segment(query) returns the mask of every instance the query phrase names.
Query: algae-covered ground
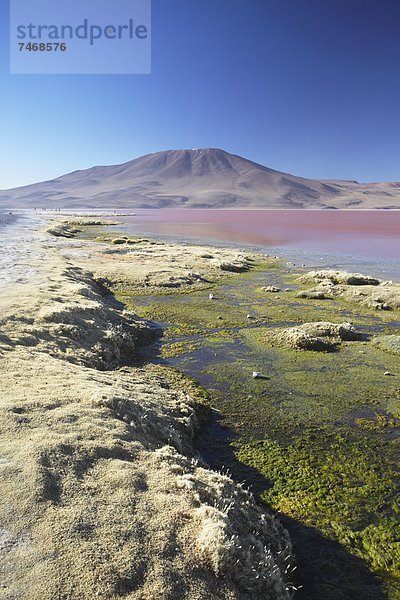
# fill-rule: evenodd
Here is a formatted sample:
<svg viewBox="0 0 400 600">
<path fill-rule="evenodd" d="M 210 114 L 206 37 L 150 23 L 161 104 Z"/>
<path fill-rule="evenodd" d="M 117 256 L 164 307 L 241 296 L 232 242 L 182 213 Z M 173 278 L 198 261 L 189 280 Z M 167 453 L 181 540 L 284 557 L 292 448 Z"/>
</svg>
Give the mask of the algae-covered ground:
<svg viewBox="0 0 400 600">
<path fill-rule="evenodd" d="M 242 437 L 234 443 L 237 459 L 255 469 L 268 481 L 268 487 L 260 497 L 277 511 L 295 521 L 316 529 L 362 559 L 369 568 L 385 580 L 385 594 L 391 598 L 400 598 L 400 590 L 395 579 L 400 578 L 400 528 L 397 517 L 400 511 L 396 495 L 400 438 L 396 437 L 400 422 L 394 418 L 399 415 L 400 384 L 397 376 L 384 376 L 387 371 L 400 375 L 398 357 L 388 354 L 367 342 L 350 342 L 334 353 L 301 352 L 272 346 L 266 340 L 265 331 L 278 326 L 317 320 L 337 322 L 350 319 L 363 331 L 371 333 L 392 330 L 387 323 L 388 316 L 359 314 L 359 309 L 334 300 L 321 303 L 296 301 L 292 292 L 281 292 L 279 296 L 259 293 L 259 284 L 270 281 L 269 272 L 241 276 L 241 283 L 217 287 L 213 301 L 203 292 L 154 298 L 124 297 L 138 315 L 166 324 L 165 335 L 160 345 L 160 355 L 207 385 L 224 393 L 214 394 L 214 406 L 222 411 L 227 426 L 239 432 Z M 337 586 L 319 587 L 319 566 L 314 573 L 304 597 L 338 597 Z M 377 597 L 375 586 L 362 580 L 341 591 L 344 598 Z M 342 588 L 340 569 L 332 579 Z M 264 379 L 253 379 L 252 371 L 259 371 Z M 329 555 L 323 557 L 324 569 L 329 569 Z M 386 427 L 377 427 L 386 413 Z"/>
<path fill-rule="evenodd" d="M 119 300 L 140 317 L 156 322 L 162 329 L 162 336 L 143 354 L 143 359 L 173 366 L 192 376 L 209 390 L 213 411 L 208 427 L 198 439 L 198 447 L 212 467 L 229 469 L 254 489 L 260 500 L 279 513 L 293 540 L 299 563 L 299 583 L 303 586 L 295 597 L 309 600 L 400 599 L 400 513 L 398 483 L 400 448 L 400 357 L 393 350 L 393 338 L 386 338 L 390 343 L 379 343 L 379 337 L 400 335 L 400 314 L 398 310 L 379 311 L 338 296 L 326 299 L 297 298 L 298 292 L 309 288 L 286 266 L 274 259 L 260 258 L 251 271 L 231 277 L 222 273 L 199 286 L 181 286 L 176 289 L 115 285 L 113 290 Z M 332 352 L 302 351 L 280 344 L 278 332 L 289 327 L 320 321 L 336 323 L 350 322 L 361 337 L 356 341 L 339 341 Z M 114 234 L 99 235 L 96 241 L 109 242 Z M 275 286 L 279 291 L 265 291 L 266 286 Z"/>
</svg>

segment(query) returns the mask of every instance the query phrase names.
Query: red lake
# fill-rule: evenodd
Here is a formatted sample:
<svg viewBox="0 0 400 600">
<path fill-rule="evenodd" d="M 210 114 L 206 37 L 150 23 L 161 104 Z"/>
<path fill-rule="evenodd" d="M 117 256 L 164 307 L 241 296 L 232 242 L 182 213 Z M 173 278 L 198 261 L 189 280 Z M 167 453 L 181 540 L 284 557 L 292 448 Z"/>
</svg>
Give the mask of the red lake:
<svg viewBox="0 0 400 600">
<path fill-rule="evenodd" d="M 351 256 L 376 260 L 388 260 L 397 262 L 400 255 L 400 211 L 380 211 L 296 210 L 218 210 L 196 209 L 137 209 L 134 216 L 116 217 L 126 224 L 126 231 L 132 234 L 154 234 L 158 236 L 200 240 L 208 242 L 219 241 L 270 248 L 305 251 L 313 254 L 320 253 L 342 256 Z"/>
</svg>

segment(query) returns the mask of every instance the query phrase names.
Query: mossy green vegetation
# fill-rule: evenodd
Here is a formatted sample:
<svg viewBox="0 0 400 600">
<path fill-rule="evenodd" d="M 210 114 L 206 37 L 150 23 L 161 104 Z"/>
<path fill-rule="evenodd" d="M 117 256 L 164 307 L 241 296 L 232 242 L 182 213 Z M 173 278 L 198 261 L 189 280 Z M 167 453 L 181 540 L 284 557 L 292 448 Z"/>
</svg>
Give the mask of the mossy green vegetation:
<svg viewBox="0 0 400 600">
<path fill-rule="evenodd" d="M 199 347 L 199 343 L 193 342 L 183 341 L 185 342 L 179 342 L 164 344 L 161 349 L 161 356 L 166 359 L 182 355 L 183 354 L 187 354 L 194 351 Z"/>
<path fill-rule="evenodd" d="M 361 354 L 356 343 L 350 343 L 336 353 L 301 352 L 277 348 L 251 347 L 256 337 L 262 335 L 258 329 L 246 330 L 245 339 L 250 340 L 246 353 L 246 358 L 242 358 L 243 346 L 236 348 L 238 341 L 225 349 L 225 354 L 229 356 L 229 360 L 208 365 L 206 371 L 218 385 L 223 386 L 225 379 L 229 381 L 230 396 L 226 406 L 229 412 L 235 407 L 235 412 L 242 413 L 245 420 L 253 421 L 257 432 L 262 432 L 273 426 L 280 439 L 306 427 L 329 423 L 333 425 L 338 421 L 354 422 L 353 414 L 365 407 L 382 407 L 386 410 L 393 410 L 394 405 L 400 402 L 399 383 L 396 377 L 388 377 L 384 375 L 387 368 L 396 369 L 396 359 L 387 362 L 385 354 L 370 347 Z M 253 381 L 252 370 L 257 371 L 269 379 Z"/>
<path fill-rule="evenodd" d="M 382 413 L 375 412 L 374 417 L 370 419 L 362 418 L 356 418 L 355 422 L 358 427 L 371 431 L 384 432 L 390 432 L 391 430 L 395 430 L 400 429 L 400 419 L 394 418 Z"/>
<path fill-rule="evenodd" d="M 146 366 L 146 370 L 152 374 L 159 377 L 163 380 L 168 381 L 172 388 L 180 389 L 185 392 L 195 401 L 207 409 L 210 407 L 211 401 L 211 396 L 208 390 L 202 386 L 193 378 L 185 374 L 180 370 L 176 368 L 164 365 L 148 364 Z M 208 410 L 207 411 L 203 414 L 208 414 Z"/>
<path fill-rule="evenodd" d="M 225 425 L 240 433 L 236 457 L 267 480 L 271 486 L 262 495 L 263 500 L 293 521 L 315 529 L 360 559 L 384 581 L 386 598 L 399 600 L 399 508 L 395 501 L 400 449 L 396 436 L 399 430 L 400 384 L 400 365 L 398 357 L 371 341 L 341 342 L 336 352 L 298 351 L 282 347 L 274 342 L 274 332 L 280 328 L 306 322 L 327 321 L 337 323 L 352 322 L 358 330 L 373 336 L 397 333 L 399 316 L 396 312 L 378 313 L 336 298 L 331 300 L 310 300 L 296 297 L 298 288 L 285 292 L 284 269 L 261 269 L 214 285 L 215 300 L 209 300 L 206 291 L 197 290 L 190 293 L 148 297 L 132 294 L 128 302 L 139 316 L 163 323 L 165 327 L 163 357 L 216 390 L 212 397 L 214 406 L 222 412 Z M 335 592 L 314 581 L 309 589 L 331 600 L 336 598 Z M 278 283 L 283 291 L 271 294 L 262 290 L 262 286 Z M 365 411 L 378 415 L 383 411 L 386 417 L 363 418 Z M 253 379 L 252 372 L 257 370 L 263 378 Z M 345 598 L 353 598 L 358 575 L 354 587 Z M 334 584 L 340 585 L 340 567 Z M 296 542 L 297 529 L 289 529 Z M 358 597 L 374 598 L 365 591 Z M 394 373 L 394 377 L 385 376 L 386 371 Z"/>
<path fill-rule="evenodd" d="M 288 444 L 281 444 L 269 438 L 238 444 L 237 455 L 239 459 L 257 470 L 272 484 L 262 495 L 263 500 L 280 513 L 319 530 L 323 534 L 337 540 L 352 553 L 366 561 L 375 572 L 383 574 L 392 581 L 392 594 L 400 592 L 400 587 L 394 582 L 400 578 L 400 524 L 396 516 L 399 512 L 397 492 L 396 454 L 392 445 L 376 438 L 358 437 L 349 429 L 330 430 L 325 428 L 308 431 Z"/>
<path fill-rule="evenodd" d="M 209 300 L 208 293 L 202 291 L 178 296 L 160 298 L 157 302 L 154 297 L 150 303 L 146 303 L 146 298 L 134 297 L 128 304 L 140 317 L 164 323 L 172 324 L 174 328 L 185 329 L 189 327 L 198 330 L 222 327 L 236 327 L 243 326 L 246 322 L 246 313 L 239 307 L 232 306 L 221 298 L 217 301 Z M 117 295 L 118 299 L 122 299 L 121 295 Z"/>
<path fill-rule="evenodd" d="M 378 337 L 374 339 L 374 343 L 387 352 L 395 355 L 400 356 L 400 336 L 397 331 L 397 335 L 383 335 Z"/>
<path fill-rule="evenodd" d="M 325 299 L 298 298 L 296 293 L 311 286 L 299 284 L 298 277 L 277 260 L 262 260 L 249 272 L 241 274 L 222 274 L 203 289 L 149 290 L 127 289 L 117 292 L 116 297 L 138 315 L 163 325 L 164 335 L 157 347 L 157 358 L 166 365 L 146 367 L 167 373 L 172 385 L 186 390 L 201 403 L 212 404 L 222 414 L 224 427 L 241 435 L 231 453 L 221 452 L 223 464 L 243 478 L 242 465 L 251 469 L 251 477 L 260 481 L 262 500 L 284 515 L 302 564 L 309 562 L 310 544 L 318 544 L 313 537 L 303 546 L 300 542 L 303 526 L 319 533 L 323 557 L 307 570 L 305 600 L 400 599 L 400 544 L 398 492 L 398 473 L 400 466 L 400 357 L 390 350 L 396 340 L 390 337 L 388 347 L 378 342 L 386 336 L 399 336 L 400 311 L 377 311 L 339 298 Z M 318 320 L 335 323 L 352 322 L 357 330 L 372 337 L 371 341 L 341 342 L 334 352 L 301 351 L 283 347 L 274 338 L 275 330 Z M 386 589 L 380 594 L 346 557 L 346 553 L 359 558 L 363 565 L 378 576 Z M 122 236 L 115 231 L 102 236 L 91 227 L 93 238 L 103 242 Z M 337 542 L 344 553 L 338 558 L 336 549 L 328 544 L 329 540 Z M 267 293 L 263 288 L 270 285 L 280 287 L 279 293 Z M 323 570 L 330 573 L 328 581 L 320 575 Z M 344 572 L 352 582 L 344 585 Z M 261 373 L 261 378 L 253 378 L 253 371 Z M 194 380 L 200 381 L 209 391 L 197 385 Z M 209 289 L 216 298 L 209 300 Z"/>
</svg>

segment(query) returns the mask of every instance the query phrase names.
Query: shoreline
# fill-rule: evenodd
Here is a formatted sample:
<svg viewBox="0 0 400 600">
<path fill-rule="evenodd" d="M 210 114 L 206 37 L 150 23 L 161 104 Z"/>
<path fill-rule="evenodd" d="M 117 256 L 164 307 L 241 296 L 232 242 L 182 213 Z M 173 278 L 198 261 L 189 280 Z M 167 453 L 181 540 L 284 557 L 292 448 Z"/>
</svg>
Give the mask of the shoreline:
<svg viewBox="0 0 400 600">
<path fill-rule="evenodd" d="M 237 387 L 244 384 L 255 398 L 241 408 L 234 396 L 229 400 L 237 414 L 230 413 L 229 403 L 221 402 L 228 426 L 251 427 L 252 411 L 258 410 L 260 383 L 248 381 L 240 353 L 253 350 L 261 356 L 260 370 L 264 369 L 272 352 L 281 367 L 268 373 L 273 392 L 281 395 L 293 365 L 315 361 L 329 369 L 338 361 L 355 360 L 359 352 L 371 352 L 370 364 L 378 363 L 378 371 L 373 373 L 373 389 L 379 390 L 381 350 L 347 342 L 334 354 L 309 356 L 272 345 L 264 335 L 284 321 L 296 323 L 296 302 L 301 302 L 301 321 L 316 321 L 321 313 L 320 300 L 296 300 L 297 274 L 274 258 L 220 247 L 182 245 L 120 235 L 101 226 L 76 223 L 50 226 L 54 234 L 41 239 L 48 260 L 38 265 L 31 284 L 14 287 L 14 302 L 9 289 L 0 296 L 3 319 L 0 340 L 2 368 L 13 376 L 0 388 L 7 413 L 14 410 L 14 428 L 40 429 L 40 444 L 34 435 L 34 460 L 24 471 L 36 520 L 41 523 L 39 531 L 29 518 L 7 538 L 9 556 L 15 558 L 22 530 L 34 531 L 35 540 L 52 529 L 57 515 L 66 531 L 79 531 L 79 536 L 63 533 L 57 550 L 66 555 L 69 573 L 63 567 L 56 577 L 57 559 L 49 558 L 48 584 L 67 588 L 71 577 L 76 585 L 82 568 L 84 575 L 79 597 L 117 597 L 117 587 L 136 578 L 139 565 L 115 579 L 99 556 L 84 566 L 69 552 L 78 547 L 84 553 L 87 539 L 81 532 L 90 525 L 90 547 L 97 543 L 107 553 L 114 547 L 105 533 L 110 524 L 108 515 L 102 512 L 100 527 L 94 526 L 91 511 L 98 515 L 97 502 L 126 507 L 133 523 L 147 531 L 147 555 L 152 566 L 130 598 L 151 598 L 160 593 L 173 600 L 172 574 L 180 572 L 187 597 L 237 598 L 265 598 L 268 589 L 272 598 L 290 598 L 299 581 L 287 573 L 281 559 L 284 554 L 294 567 L 290 539 L 265 506 L 261 509 L 233 478 L 213 471 L 196 458 L 195 436 L 211 399 L 189 378 L 161 363 L 137 362 L 146 343 L 159 343 L 153 322 L 168 324 L 162 346 L 181 371 L 192 370 L 184 355 L 195 357 L 205 344 L 229 359 L 221 374 Z M 370 328 L 379 315 L 383 327 L 391 327 L 395 309 L 376 312 L 374 286 L 350 286 L 337 283 L 331 290 L 336 298 L 326 301 L 324 311 L 335 316 L 335 306 L 367 315 L 358 322 L 365 330 L 380 336 L 380 327 Z M 171 528 L 179 532 L 179 553 L 173 552 L 173 564 L 160 557 L 160 547 L 149 541 L 161 528 L 163 549 L 169 548 Z M 383 598 L 377 580 L 348 557 L 344 563 L 377 598 Z M 138 520 L 109 482 L 118 480 L 127 494 L 132 484 L 143 509 Z M 238 449 L 249 470 L 261 459 L 260 448 L 247 437 Z M 302 577 L 312 579 L 296 529 L 283 514 L 285 524 L 293 534 Z M 397 301 L 398 284 L 378 285 L 382 303 Z M 276 286 L 283 279 L 288 291 L 267 293 L 258 287 L 265 277 Z M 124 543 L 115 548 L 115 560 L 127 560 L 134 547 Z M 158 512 L 168 505 L 168 516 L 155 522 L 144 507 L 150 505 Z M 34 579 L 36 597 L 55 598 L 51 587 L 45 588 Z M 89 570 L 100 566 L 107 571 L 103 588 Z M 271 431 L 280 426 L 276 409 L 265 417 Z M 94 499 L 87 511 L 82 500 L 88 484 Z M 121 513 L 115 536 L 130 527 Z M 337 404 L 335 420 L 348 413 L 345 403 Z M 307 586 L 295 598 L 314 598 Z M 146 486 L 137 485 L 138 473 L 146 472 Z M 285 420 L 295 409 L 293 402 L 284 408 Z M 260 413 L 259 426 L 252 429 L 261 436 L 264 417 Z M 352 292 L 367 293 L 365 306 Z M 18 501 L 25 512 L 28 503 L 22 492 Z M 396 374 L 396 358 L 385 358 Z M 246 305 L 251 305 L 252 323 L 246 317 Z M 308 422 L 299 414 L 299 431 Z M 257 562 L 266 572 L 251 572 Z M 257 311 L 268 305 L 268 318 Z M 9 574 L 10 585 L 17 585 L 14 573 Z M 32 445 L 32 430 L 23 444 Z M 293 452 L 287 438 L 284 453 Z M 278 462 L 281 447 L 273 446 Z M 217 301 L 207 299 L 212 288 Z M 397 381 L 385 378 L 394 390 Z M 216 369 L 208 375 L 219 381 Z M 239 580 L 235 561 L 242 566 Z M 200 560 L 201 573 L 192 567 Z M 213 440 L 205 438 L 209 451 Z M 156 505 L 159 494 L 165 504 Z M 23 561 L 32 548 L 27 545 Z M 307 391 L 306 382 L 297 392 Z M 77 475 L 85 464 L 83 478 Z M 10 479 L 19 490 L 14 474 Z M 316 550 L 322 541 L 313 541 Z M 264 539 L 262 547 L 254 541 Z M 319 368 L 313 377 L 320 379 Z M 236 355 L 229 354 L 237 346 Z"/>
<path fill-rule="evenodd" d="M 211 238 L 158 234 L 147 231 L 136 232 L 124 227 L 121 221 L 122 227 L 116 225 L 112 227 L 118 227 L 118 231 L 128 235 L 143 237 L 147 236 L 159 241 L 167 243 L 201 246 L 217 247 L 241 251 L 269 256 L 277 256 L 281 259 L 290 262 L 294 266 L 306 267 L 311 270 L 321 267 L 339 270 L 348 270 L 361 269 L 377 277 L 395 279 L 400 279 L 400 268 L 397 262 L 388 259 L 387 261 L 373 259 L 373 257 L 354 256 L 350 254 L 337 254 L 328 252 L 310 251 L 280 246 L 273 246 L 267 247 L 263 245 L 243 242 L 238 243 L 233 241 Z"/>
<path fill-rule="evenodd" d="M 151 217 L 152 211 L 139 210 L 133 219 L 120 220 L 126 235 L 149 235 L 166 242 L 195 243 L 237 248 L 237 246 L 245 247 L 249 251 L 262 252 L 266 254 L 278 254 L 293 262 L 304 262 L 311 268 L 322 263 L 326 267 L 343 269 L 345 264 L 361 265 L 366 269 L 374 269 L 376 276 L 386 268 L 389 278 L 400 279 L 400 273 L 396 252 L 398 233 L 395 226 L 396 221 L 387 222 L 385 215 L 376 220 L 375 233 L 371 229 L 372 220 L 360 222 L 359 216 L 350 221 L 340 212 L 331 224 L 330 219 L 312 216 L 309 221 L 310 212 L 299 212 L 299 222 L 287 211 L 279 211 L 279 215 L 270 219 L 265 219 L 265 211 L 260 211 L 260 220 L 256 222 L 248 211 L 244 211 L 243 222 L 239 223 L 235 214 L 228 211 L 219 211 L 219 215 L 227 215 L 227 222 L 215 217 L 215 211 L 197 210 L 194 213 L 169 209 L 156 212 L 162 217 Z M 315 231 L 320 229 L 327 235 L 315 236 Z M 387 243 L 383 246 L 382 239 L 386 239 Z"/>
<path fill-rule="evenodd" d="M 279 512 L 296 514 L 302 505 L 296 506 L 290 485 L 312 491 L 308 481 L 299 471 L 297 481 L 290 483 L 290 472 L 281 475 L 288 483 L 280 488 L 278 473 L 268 461 L 275 454 L 278 462 L 292 455 L 294 464 L 285 468 L 296 469 L 298 444 L 305 450 L 310 469 L 317 469 L 312 479 L 321 484 L 328 499 L 332 492 L 337 499 L 332 502 L 369 523 L 374 513 L 371 504 L 390 501 L 382 489 L 392 489 L 394 473 L 387 459 L 396 460 L 396 442 L 386 445 L 398 429 L 396 395 L 399 364 L 397 358 L 375 344 L 388 333 L 398 334 L 400 328 L 399 309 L 399 285 L 391 282 L 369 284 L 368 279 L 333 273 L 343 279 L 323 287 L 327 274 L 315 281 L 312 272 L 302 284 L 299 279 L 308 269 L 260 257 L 265 263 L 244 273 L 213 281 L 217 301 L 208 302 L 206 288 L 184 279 L 169 288 L 168 248 L 173 247 L 179 265 L 191 247 L 121 235 L 115 240 L 116 232 L 102 232 L 85 226 L 76 238 L 97 240 L 102 265 L 96 276 L 108 276 L 107 284 L 120 300 L 140 316 L 163 324 L 164 338 L 153 350 L 162 364 L 171 364 L 209 388 L 217 388 L 217 394 L 213 393 L 213 404 L 223 417 L 222 428 L 211 423 L 211 437 L 206 435 L 202 442 L 207 456 L 214 455 L 214 468 L 229 467 L 238 481 L 247 480 L 259 491 L 270 488 L 262 474 L 274 482 L 275 496 L 263 491 L 262 500 Z M 320 598 L 322 588 L 336 589 L 340 584 L 333 573 L 350 572 L 353 582 L 349 599 L 358 594 L 382 599 L 387 597 L 367 566 L 381 561 L 374 547 L 361 553 L 364 562 L 357 563 L 353 556 L 369 529 L 358 531 L 353 524 L 344 522 L 339 512 L 331 516 L 337 532 L 332 538 L 344 542 L 339 551 L 326 543 L 333 533 L 328 518 L 311 510 L 294 523 L 283 514 L 284 522 L 293 538 L 304 586 L 295 596 L 300 599 Z M 311 341 L 330 352 L 309 352 L 283 346 L 270 333 L 292 326 L 298 335 L 296 324 L 322 321 L 332 321 L 326 325 L 328 330 L 342 327 L 344 321 L 354 321 L 355 330 L 368 341 Z M 366 501 L 352 500 L 345 487 L 337 484 L 331 493 L 322 462 L 318 469 L 314 464 L 317 455 L 332 464 L 333 475 L 339 482 L 351 471 L 356 489 L 359 476 L 368 492 Z M 163 276 L 159 281 L 150 278 L 143 289 L 125 268 L 115 277 L 113 262 L 134 265 L 135 272 L 140 273 L 140 261 L 147 255 L 145 262 L 150 269 L 161 260 Z M 376 530 L 377 535 L 386 535 L 386 553 L 390 556 L 395 550 L 391 517 L 382 516 L 382 524 Z M 335 439 L 340 444 L 341 435 L 350 440 L 342 449 L 340 459 L 331 454 Z M 377 457 L 382 487 L 377 487 L 369 465 Z M 251 373 L 254 368 L 267 375 L 265 383 L 251 383 Z M 266 282 L 283 290 L 278 293 L 266 294 L 262 287 Z M 315 518 L 325 537 L 319 538 L 315 529 L 307 530 L 306 523 L 315 524 Z M 198 260 L 197 272 L 202 273 L 206 263 L 216 257 Z M 311 492 L 310 506 L 318 503 L 318 488 Z M 322 555 L 332 567 L 332 576 L 321 563 Z M 104 242 L 113 248 L 104 252 L 99 248 Z M 258 446 L 266 435 L 266 452 Z M 351 280 L 357 278 L 366 285 L 354 285 Z M 308 293 L 297 300 L 297 290 Z M 385 377 L 385 371 L 392 371 L 393 379 Z M 250 322 L 245 317 L 250 308 L 252 314 Z M 364 464 L 362 472 L 357 471 L 359 462 Z M 329 500 L 325 511 L 330 515 Z M 254 446 L 250 436 L 255 434 Z"/>
<path fill-rule="evenodd" d="M 201 419 L 200 403 L 204 394 L 188 380 L 160 367 L 135 365 L 136 349 L 154 339 L 154 331 L 143 321 L 117 306 L 104 288 L 77 262 L 90 260 L 91 243 L 68 241 L 47 237 L 37 243 L 46 254 L 46 262 L 33 259 L 34 272 L 28 282 L 14 284 L 1 291 L 0 377 L 1 464 L 1 490 L 2 590 L 11 597 L 53 599 L 60 593 L 71 598 L 110 598 L 122 595 L 132 598 L 176 597 L 177 590 L 188 598 L 263 598 L 290 599 L 292 592 L 290 572 L 294 565 L 288 535 L 273 516 L 257 506 L 249 493 L 227 476 L 212 471 L 196 457 L 192 439 Z"/>
<path fill-rule="evenodd" d="M 45 222 L 43 219 L 36 215 L 28 213 L 12 214 L 13 222 L 4 224 L 0 229 L 0 290 L 5 287 L 17 283 L 21 283 L 28 282 L 31 276 L 35 273 L 36 266 L 45 260 L 45 252 L 43 248 L 44 239 L 44 235 L 41 231 Z"/>
<path fill-rule="evenodd" d="M 268 245 L 243 241 L 239 242 L 219 237 L 206 237 L 202 236 L 159 233 L 142 228 L 142 222 L 138 221 L 139 230 L 134 230 L 135 223 L 125 223 L 122 219 L 108 224 L 115 227 L 117 231 L 123 231 L 127 235 L 142 237 L 148 236 L 160 241 L 168 243 L 218 247 L 235 249 L 240 248 L 243 252 L 258 253 L 269 255 L 279 255 L 283 259 L 291 262 L 295 266 L 303 265 L 311 269 L 315 269 L 321 266 L 340 270 L 363 269 L 377 277 L 400 280 L 400 269 L 396 258 L 384 257 L 377 259 L 374 254 L 368 255 L 341 252 L 327 251 L 316 249 L 311 250 L 293 246 L 277 245 Z M 106 219 L 129 217 L 141 217 L 136 213 L 119 213 L 108 210 L 97 212 L 92 210 L 84 213 L 63 210 L 59 212 L 49 210 L 42 213 L 38 211 L 22 211 L 21 215 L 29 215 L 40 216 L 46 219 L 91 219 L 95 218 Z M 228 212 L 234 209 L 211 209 L 215 212 Z M 181 209 L 168 209 L 168 212 L 181 212 Z M 296 212 L 305 213 L 303 209 L 290 209 Z M 260 212 L 268 212 L 268 209 L 264 209 Z M 160 208 L 152 210 L 159 212 Z M 152 209 L 139 209 L 148 211 Z M 247 211 L 247 209 L 236 209 L 241 210 Z"/>
</svg>

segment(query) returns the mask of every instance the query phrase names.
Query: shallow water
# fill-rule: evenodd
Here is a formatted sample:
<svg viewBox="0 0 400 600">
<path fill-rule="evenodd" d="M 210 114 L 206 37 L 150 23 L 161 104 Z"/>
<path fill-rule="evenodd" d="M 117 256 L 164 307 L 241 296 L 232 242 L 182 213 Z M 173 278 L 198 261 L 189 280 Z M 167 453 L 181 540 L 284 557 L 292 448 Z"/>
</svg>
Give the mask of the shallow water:
<svg viewBox="0 0 400 600">
<path fill-rule="evenodd" d="M 221 242 L 225 245 L 247 246 L 284 256 L 293 261 L 300 261 L 310 267 L 322 264 L 326 267 L 354 269 L 354 267 L 368 269 L 371 273 L 387 278 L 400 278 L 400 211 L 346 211 L 324 210 L 317 211 L 219 210 L 193 209 L 189 210 L 163 209 L 152 210 L 138 209 L 135 216 L 115 218 L 126 224 L 124 230 L 132 234 L 150 234 L 163 238 L 171 237 L 181 241 L 193 241 L 210 243 Z"/>
<path fill-rule="evenodd" d="M 11 213 L 0 213 L 0 227 L 5 227 L 5 226 L 13 224 L 17 220 L 18 216 Z"/>
<path fill-rule="evenodd" d="M 39 235 L 37 231 L 38 227 L 41 222 L 41 218 L 33 213 L 22 213 L 12 214 L 4 213 L 0 215 L 0 289 L 4 288 L 10 284 L 15 283 L 24 283 L 33 275 L 35 271 L 32 265 L 32 260 L 37 254 L 34 248 L 34 243 Z"/>
</svg>

